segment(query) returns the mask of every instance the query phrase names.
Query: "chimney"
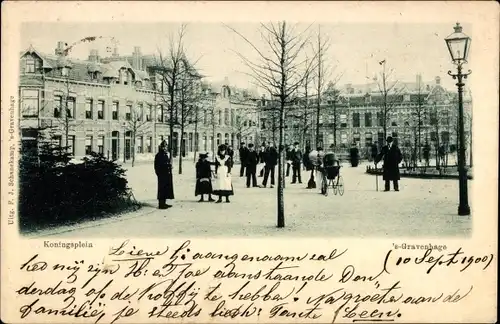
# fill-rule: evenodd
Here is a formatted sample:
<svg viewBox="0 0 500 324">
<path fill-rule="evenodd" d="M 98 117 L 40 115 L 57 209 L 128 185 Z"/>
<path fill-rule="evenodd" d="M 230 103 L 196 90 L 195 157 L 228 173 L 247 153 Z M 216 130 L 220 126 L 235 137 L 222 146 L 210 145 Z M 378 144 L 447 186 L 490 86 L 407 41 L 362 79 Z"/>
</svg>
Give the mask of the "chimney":
<svg viewBox="0 0 500 324">
<path fill-rule="evenodd" d="M 112 57 L 116 57 L 120 56 L 118 54 L 118 48 L 116 46 L 113 48 L 113 52 Z"/>
<path fill-rule="evenodd" d="M 66 54 L 64 53 L 65 47 L 68 45 L 63 41 L 58 41 L 57 44 L 57 46 L 55 50 L 55 55 L 60 56 Z"/>
<path fill-rule="evenodd" d="M 95 63 L 98 63 L 100 58 L 99 59 L 98 50 L 96 49 L 91 49 L 88 58 L 88 60 Z"/>
<path fill-rule="evenodd" d="M 134 51 L 132 55 L 132 67 L 135 69 L 140 70 L 144 69 L 142 67 L 142 58 L 141 54 L 140 47 L 136 46 L 134 47 Z"/>
<path fill-rule="evenodd" d="M 417 74 L 416 77 L 416 88 L 417 90 L 421 88 L 422 88 L 423 84 L 422 83 L 422 78 L 421 74 Z"/>
<path fill-rule="evenodd" d="M 440 85 L 441 78 L 438 76 L 437 77 L 436 75 L 435 80 L 436 85 Z"/>
</svg>

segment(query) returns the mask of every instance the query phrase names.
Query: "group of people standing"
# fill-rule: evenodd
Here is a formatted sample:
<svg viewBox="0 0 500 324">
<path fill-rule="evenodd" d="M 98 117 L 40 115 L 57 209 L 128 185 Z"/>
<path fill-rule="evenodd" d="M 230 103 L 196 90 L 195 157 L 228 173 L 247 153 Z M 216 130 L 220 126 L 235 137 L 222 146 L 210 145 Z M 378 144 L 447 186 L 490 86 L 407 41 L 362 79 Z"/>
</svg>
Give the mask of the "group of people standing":
<svg viewBox="0 0 500 324">
<path fill-rule="evenodd" d="M 234 195 L 234 190 L 230 174 L 234 164 L 234 152 L 227 143 L 219 146 L 213 161 L 209 161 L 207 153 L 201 153 L 196 164 L 196 177 L 195 196 L 201 196 L 198 202 L 204 202 L 207 194 L 207 201 L 221 203 L 224 197 L 226 203 L 230 202 L 229 197 Z M 246 188 L 257 187 L 266 188 L 270 177 L 270 189 L 275 186 L 275 168 L 278 162 L 279 154 L 272 142 L 266 142 L 257 151 L 252 143 L 246 145 L 242 142 L 239 149 L 239 156 L 241 164 L 240 171 L 240 177 L 246 176 Z M 160 209 L 165 209 L 173 207 L 165 202 L 169 199 L 174 199 L 172 169 L 172 162 L 167 149 L 167 145 L 165 141 L 160 144 L 158 152 L 155 157 L 154 166 L 158 181 L 157 197 Z M 390 191 L 390 183 L 392 180 L 395 191 L 399 191 L 398 181 L 400 177 L 399 172 L 399 164 L 402 160 L 402 154 L 390 135 L 387 139 L 387 145 L 383 147 L 379 154 L 374 146 L 371 153 L 375 165 L 383 159 L 383 178 L 385 182 L 385 191 Z M 302 163 L 306 169 L 311 171 L 311 179 L 314 179 L 315 164 L 310 157 L 312 151 L 307 146 L 304 155 L 299 148 L 299 142 L 285 147 L 287 165 L 286 170 L 286 177 L 290 176 L 290 168 L 292 172 L 292 179 L 291 184 L 302 183 L 301 174 Z M 265 163 L 262 172 L 263 181 L 261 185 L 257 185 L 257 167 L 259 163 Z M 218 200 L 213 199 L 212 195 L 218 196 Z M 335 148 L 330 148 L 331 153 Z M 321 148 L 316 152 L 322 152 Z M 211 171 L 214 166 L 215 172 Z M 215 176 L 215 181 L 211 181 Z"/>
</svg>

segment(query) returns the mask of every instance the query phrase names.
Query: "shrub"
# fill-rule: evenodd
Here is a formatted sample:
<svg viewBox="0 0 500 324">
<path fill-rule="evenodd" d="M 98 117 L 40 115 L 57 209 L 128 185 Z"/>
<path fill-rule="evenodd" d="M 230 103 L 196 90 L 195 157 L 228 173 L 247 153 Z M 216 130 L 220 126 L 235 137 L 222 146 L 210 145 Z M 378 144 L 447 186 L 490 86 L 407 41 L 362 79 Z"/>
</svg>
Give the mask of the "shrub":
<svg viewBox="0 0 500 324">
<path fill-rule="evenodd" d="M 65 149 L 49 143 L 43 143 L 39 147 L 38 159 L 33 158 L 33 151 L 22 151 L 20 163 L 20 184 L 19 205 L 20 225 L 22 230 L 47 225 L 55 225 L 87 219 L 93 219 L 107 213 L 113 213 L 133 206 L 127 198 L 128 189 L 124 169 L 114 161 L 107 160 L 103 155 L 94 153 L 83 159 L 83 163 L 70 163 L 71 157 Z"/>
</svg>

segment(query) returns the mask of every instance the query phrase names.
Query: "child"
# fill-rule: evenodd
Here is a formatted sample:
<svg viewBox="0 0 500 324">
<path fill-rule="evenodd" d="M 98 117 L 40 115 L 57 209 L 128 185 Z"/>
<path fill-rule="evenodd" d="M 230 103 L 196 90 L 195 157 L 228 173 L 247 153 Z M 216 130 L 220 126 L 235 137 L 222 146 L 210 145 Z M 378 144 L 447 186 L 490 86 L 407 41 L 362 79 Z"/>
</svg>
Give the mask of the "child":
<svg viewBox="0 0 500 324">
<path fill-rule="evenodd" d="M 199 202 L 204 202 L 204 194 L 208 194 L 208 201 L 211 202 L 215 201 L 211 196 L 212 191 L 211 176 L 212 175 L 210 163 L 207 159 L 208 155 L 206 154 L 199 154 L 199 159 L 196 165 L 196 177 L 197 179 L 195 189 L 195 196 L 201 195 Z"/>
</svg>

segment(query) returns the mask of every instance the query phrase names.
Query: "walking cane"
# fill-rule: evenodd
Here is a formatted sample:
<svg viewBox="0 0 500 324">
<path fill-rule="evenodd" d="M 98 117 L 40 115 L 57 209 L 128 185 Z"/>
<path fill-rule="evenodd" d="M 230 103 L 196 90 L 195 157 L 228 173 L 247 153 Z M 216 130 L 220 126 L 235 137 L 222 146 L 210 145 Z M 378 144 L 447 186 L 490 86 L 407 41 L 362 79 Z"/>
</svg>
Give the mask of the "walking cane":
<svg viewBox="0 0 500 324">
<path fill-rule="evenodd" d="M 377 168 L 377 164 L 375 164 L 375 168 L 376 180 L 376 190 L 378 193 L 378 175 Z"/>
</svg>

